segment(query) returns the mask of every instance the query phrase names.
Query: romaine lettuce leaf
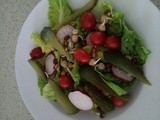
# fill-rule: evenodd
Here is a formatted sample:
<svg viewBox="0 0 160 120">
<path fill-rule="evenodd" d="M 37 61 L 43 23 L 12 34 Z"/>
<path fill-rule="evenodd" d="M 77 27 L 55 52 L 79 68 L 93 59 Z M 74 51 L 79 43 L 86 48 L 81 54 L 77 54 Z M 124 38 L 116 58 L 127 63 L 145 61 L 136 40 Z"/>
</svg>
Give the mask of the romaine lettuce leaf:
<svg viewBox="0 0 160 120">
<path fill-rule="evenodd" d="M 129 28 L 125 25 L 124 24 L 124 29 L 122 39 L 121 46 L 121 50 L 123 54 L 127 54 L 133 56 L 131 57 L 135 57 L 139 65 L 143 65 L 145 63 L 148 56 L 151 52 L 148 48 L 145 47 L 143 43 L 141 38 L 139 37 L 138 36 L 136 33 L 128 29 Z"/>
<path fill-rule="evenodd" d="M 48 44 L 44 41 L 42 39 L 39 33 L 32 33 L 31 35 L 31 39 L 33 39 L 33 40 L 37 45 L 41 47 L 43 53 L 48 53 L 54 50 L 54 49 L 52 45 L 53 44 Z"/>
<path fill-rule="evenodd" d="M 40 77 L 38 79 L 38 86 L 40 90 L 40 94 L 42 97 L 43 93 L 43 88 L 45 87 L 46 83 L 44 79 Z"/>
<path fill-rule="evenodd" d="M 48 83 L 48 85 L 47 83 L 43 89 L 43 93 L 42 96 L 47 99 L 52 100 L 56 101 L 54 100 L 56 100 L 56 96 L 54 91 L 50 83 Z"/>
<path fill-rule="evenodd" d="M 110 20 L 109 18 L 108 24 L 107 33 L 112 35 L 116 35 L 121 37 L 123 34 L 123 28 L 124 18 L 124 14 L 120 12 L 114 11 L 112 11 L 112 16 Z"/>
<path fill-rule="evenodd" d="M 60 23 L 67 17 L 72 14 L 72 10 L 67 1 L 68 0 L 48 0 L 49 4 L 48 19 L 51 27 L 54 28 L 54 26 Z"/>
</svg>

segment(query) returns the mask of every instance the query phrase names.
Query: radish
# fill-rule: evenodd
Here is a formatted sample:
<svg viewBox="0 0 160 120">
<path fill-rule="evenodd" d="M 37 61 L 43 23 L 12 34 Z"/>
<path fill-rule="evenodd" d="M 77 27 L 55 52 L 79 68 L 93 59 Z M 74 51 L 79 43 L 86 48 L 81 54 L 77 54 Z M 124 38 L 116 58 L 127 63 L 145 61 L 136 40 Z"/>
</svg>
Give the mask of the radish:
<svg viewBox="0 0 160 120">
<path fill-rule="evenodd" d="M 122 70 L 114 66 L 112 66 L 112 72 L 114 76 L 126 82 L 129 82 L 133 80 L 134 78 L 134 77 Z"/>
<path fill-rule="evenodd" d="M 55 65 L 54 60 L 55 60 L 55 56 L 52 54 L 50 54 L 46 57 L 45 62 L 45 70 L 48 75 L 52 75 L 55 70 L 55 67 L 54 69 Z"/>
<path fill-rule="evenodd" d="M 62 43 L 64 42 L 64 38 L 67 36 L 71 37 L 72 33 L 72 31 L 75 29 L 70 25 L 66 25 L 64 26 L 58 30 L 57 34 L 57 38 L 61 41 L 59 42 Z"/>
<path fill-rule="evenodd" d="M 68 96 L 69 99 L 74 106 L 81 110 L 87 111 L 88 110 L 92 109 L 93 105 L 93 101 L 92 100 L 89 96 L 85 94 L 80 91 L 72 91 L 74 92 L 70 92 Z"/>
</svg>

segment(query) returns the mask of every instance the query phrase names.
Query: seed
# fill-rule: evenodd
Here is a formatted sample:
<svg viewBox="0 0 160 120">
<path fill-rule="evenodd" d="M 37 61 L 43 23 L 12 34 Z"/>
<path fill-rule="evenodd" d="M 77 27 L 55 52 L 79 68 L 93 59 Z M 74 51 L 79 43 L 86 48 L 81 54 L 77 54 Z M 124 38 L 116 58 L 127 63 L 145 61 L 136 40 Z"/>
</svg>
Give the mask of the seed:
<svg viewBox="0 0 160 120">
<path fill-rule="evenodd" d="M 67 60 L 62 60 L 61 62 L 61 66 L 64 68 L 68 67 L 67 66 Z"/>
<path fill-rule="evenodd" d="M 102 24 L 105 20 L 105 25 L 107 23 L 109 18 L 105 15 L 104 14 L 101 18 L 101 22 Z"/>
<path fill-rule="evenodd" d="M 99 25 L 98 29 L 103 32 L 106 31 L 105 20 L 104 21 L 101 25 Z"/>
<path fill-rule="evenodd" d="M 100 63 L 99 62 L 98 67 L 100 70 L 104 70 L 105 68 L 105 67 L 104 63 Z"/>
<path fill-rule="evenodd" d="M 78 34 L 78 30 L 76 29 L 75 28 L 72 32 L 73 35 L 77 35 Z"/>
<path fill-rule="evenodd" d="M 72 41 L 73 43 L 77 43 L 78 41 L 78 35 L 72 35 Z"/>
<path fill-rule="evenodd" d="M 95 59 L 91 59 L 90 58 L 89 65 L 94 66 L 95 66 L 96 59 L 95 61 Z"/>
</svg>

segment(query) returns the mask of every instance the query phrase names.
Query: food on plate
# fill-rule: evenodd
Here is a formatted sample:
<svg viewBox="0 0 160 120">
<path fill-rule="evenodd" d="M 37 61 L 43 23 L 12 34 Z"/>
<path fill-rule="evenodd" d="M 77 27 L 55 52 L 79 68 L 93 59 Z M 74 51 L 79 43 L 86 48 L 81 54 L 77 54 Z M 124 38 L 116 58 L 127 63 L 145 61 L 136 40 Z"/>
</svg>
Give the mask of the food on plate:
<svg viewBox="0 0 160 120">
<path fill-rule="evenodd" d="M 114 10 L 111 3 L 104 1 L 92 0 L 77 11 L 73 11 L 67 0 L 48 0 L 49 5 L 48 18 L 50 25 L 44 27 L 41 33 L 32 33 L 31 37 L 37 46 L 31 50 L 30 55 L 31 59 L 27 60 L 37 73 L 38 81 L 38 86 L 40 90 L 40 94 L 45 98 L 58 103 L 67 114 L 75 114 L 81 110 L 86 111 L 90 110 L 96 113 L 99 117 L 103 118 L 108 112 L 112 111 L 118 107 L 122 107 L 126 105 L 130 99 L 133 84 L 138 80 L 148 85 L 152 85 L 143 73 L 143 67 L 151 51 L 145 46 L 142 39 L 132 30 L 127 25 L 125 21 L 124 14 L 118 11 Z"/>
</svg>

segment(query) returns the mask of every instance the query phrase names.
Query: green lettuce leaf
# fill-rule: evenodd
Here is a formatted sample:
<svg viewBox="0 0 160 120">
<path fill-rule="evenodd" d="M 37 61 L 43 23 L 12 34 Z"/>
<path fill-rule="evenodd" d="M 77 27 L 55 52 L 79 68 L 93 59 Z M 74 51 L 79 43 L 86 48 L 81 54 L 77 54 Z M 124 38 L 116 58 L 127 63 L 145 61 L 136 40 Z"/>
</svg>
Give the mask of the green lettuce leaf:
<svg viewBox="0 0 160 120">
<path fill-rule="evenodd" d="M 111 88 L 113 89 L 111 90 L 113 90 L 120 96 L 128 93 L 128 92 L 124 90 L 124 89 L 110 81 L 110 80 L 107 79 L 109 78 L 104 77 L 104 75 L 99 71 L 95 69 L 97 73 L 99 73 L 100 76 L 105 83 Z"/>
<path fill-rule="evenodd" d="M 43 95 L 42 96 L 47 99 L 52 100 L 56 101 L 54 100 L 56 100 L 56 96 L 54 91 L 50 83 L 48 83 L 48 85 L 47 83 L 43 89 Z"/>
<path fill-rule="evenodd" d="M 122 38 L 121 41 L 122 39 L 121 46 L 121 50 L 123 54 L 127 54 L 133 56 L 131 57 L 135 57 L 139 65 L 143 65 L 145 63 L 148 56 L 151 52 L 148 48 L 145 47 L 143 43 L 141 38 L 139 37 L 138 36 L 136 33 L 128 29 L 129 28 L 125 25 L 124 24 L 124 29 Z"/>
<path fill-rule="evenodd" d="M 40 94 L 42 97 L 43 93 L 43 88 L 44 88 L 46 84 L 45 80 L 41 77 L 39 77 L 38 80 L 38 86 L 40 90 Z"/>
<path fill-rule="evenodd" d="M 54 49 L 52 45 L 53 44 L 48 44 L 44 41 L 42 39 L 39 33 L 32 33 L 31 35 L 31 39 L 33 39 L 33 40 L 37 45 L 41 47 L 43 53 L 48 53 L 54 50 Z"/>
<path fill-rule="evenodd" d="M 78 84 L 79 86 L 80 79 L 81 79 L 79 71 L 79 63 L 77 62 L 75 62 L 71 71 L 68 67 L 67 69 L 71 76 L 74 81 L 75 85 L 74 83 L 75 88 Z"/>
<path fill-rule="evenodd" d="M 100 76 L 104 81 L 105 82 L 107 83 L 108 81 L 108 85 L 113 89 L 115 89 L 115 92 L 118 91 L 118 92 L 117 95 L 118 93 L 121 94 L 128 92 L 127 93 L 131 90 L 131 88 L 133 85 L 134 81 L 130 82 L 125 82 L 121 80 L 119 80 L 119 79 L 114 77 L 111 73 L 99 71 L 97 67 L 96 66 L 95 70 Z M 118 88 L 120 90 L 119 92 L 118 90 Z"/>
<path fill-rule="evenodd" d="M 118 11 L 113 10 L 113 8 L 112 4 L 108 1 L 100 0 L 94 9 L 93 12 L 97 19 L 100 19 L 102 15 L 103 15 L 106 10 L 111 12 L 111 17 L 108 22 L 107 29 L 108 34 L 113 34 L 118 36 L 122 36 L 123 32 L 123 26 L 124 18 L 124 14 Z"/>
<path fill-rule="evenodd" d="M 116 35 L 121 37 L 123 34 L 123 28 L 124 18 L 124 14 L 120 12 L 115 11 L 117 12 L 113 11 L 112 11 L 112 15 L 110 16 L 112 16 L 110 20 L 109 18 L 108 24 L 107 33 L 113 35 L 111 34 Z"/>
<path fill-rule="evenodd" d="M 54 26 L 60 23 L 67 17 L 72 14 L 72 10 L 67 1 L 68 0 L 48 0 L 49 4 L 48 19 L 51 27 L 54 28 Z"/>
<path fill-rule="evenodd" d="M 116 92 L 119 96 L 127 94 L 128 92 L 123 89 L 117 85 L 112 82 L 111 82 L 104 80 L 105 83 Z"/>
</svg>

